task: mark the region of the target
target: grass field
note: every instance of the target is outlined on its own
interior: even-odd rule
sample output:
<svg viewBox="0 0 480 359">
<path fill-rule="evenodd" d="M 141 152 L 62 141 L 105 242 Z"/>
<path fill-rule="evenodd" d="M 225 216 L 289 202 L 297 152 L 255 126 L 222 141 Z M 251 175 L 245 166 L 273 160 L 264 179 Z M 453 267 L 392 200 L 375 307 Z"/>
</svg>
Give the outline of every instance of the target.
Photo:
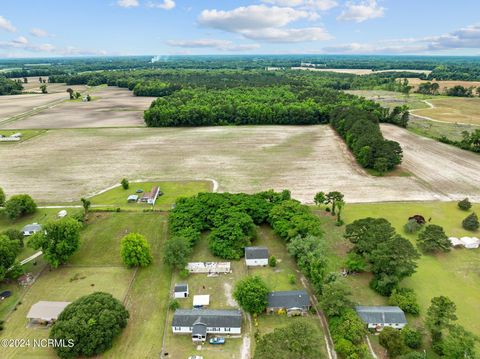
<svg viewBox="0 0 480 359">
<path fill-rule="evenodd" d="M 116 341 L 113 348 L 103 356 L 112 358 L 155 357 L 161 352 L 162 343 L 158 339 L 163 334 L 171 275 L 170 269 L 163 264 L 162 249 L 167 235 L 166 216 L 156 213 L 124 212 L 120 213 L 90 213 L 87 227 L 82 231 L 80 249 L 72 258 L 68 265 L 51 271 L 39 260 L 36 266 L 32 266 L 27 270 L 35 272 L 44 269 L 36 282 L 27 290 L 19 288 L 16 284 L 2 285 L 0 290 L 11 289 L 15 296 L 0 304 L 1 319 L 5 317 L 19 299 L 21 303 L 7 318 L 2 336 L 8 338 L 46 338 L 49 330 L 27 328 L 25 316 L 31 305 L 40 300 L 49 300 L 72 301 L 83 295 L 96 291 L 103 291 L 111 293 L 125 303 L 130 313 L 130 319 L 127 327 Z M 146 235 L 151 247 L 154 261 L 149 267 L 137 270 L 127 269 L 121 264 L 119 242 L 124 235 L 133 231 Z M 18 348 L 6 350 L 2 358 L 12 358 L 28 356 L 38 358 L 55 358 L 53 351 L 46 349 L 32 349 Z M 42 210 L 37 216 L 48 218 L 54 216 L 57 210 Z"/>
<path fill-rule="evenodd" d="M 155 182 L 131 182 L 129 189 L 125 190 L 120 185 L 114 188 L 90 198 L 93 205 L 105 205 L 128 210 L 143 210 L 153 207 L 146 203 L 127 203 L 127 197 L 131 194 L 136 194 L 136 190 L 140 189 L 146 192 L 150 192 L 153 186 L 158 186 L 164 194 L 157 199 L 154 209 L 169 210 L 179 197 L 186 197 L 195 195 L 200 192 L 207 192 L 212 191 L 212 182 L 208 181 L 177 181 L 173 182 L 163 181 Z M 136 195 L 142 196 L 142 193 Z"/>
<path fill-rule="evenodd" d="M 398 106 L 407 105 L 411 110 L 424 109 L 429 108 L 429 105 L 424 102 L 424 100 L 428 100 L 435 97 L 417 94 L 410 94 L 408 97 L 398 92 L 381 90 L 351 90 L 345 92 L 372 100 L 379 103 L 383 106 L 388 108 L 392 108 Z"/>
<path fill-rule="evenodd" d="M 480 301 L 480 250 L 453 249 L 449 253 L 433 256 L 423 255 L 418 262 L 417 272 L 411 277 L 403 281 L 401 285 L 412 288 L 416 291 L 421 309 L 421 318 L 408 317 L 409 321 L 419 324 L 423 319 L 432 297 L 443 295 L 447 296 L 455 302 L 457 306 L 458 323 L 474 333 L 480 334 L 480 313 L 477 306 Z M 403 226 L 410 215 L 421 214 L 427 219 L 431 218 L 431 223 L 441 225 L 449 236 L 480 236 L 478 232 L 474 234 L 462 229 L 461 221 L 469 214 L 456 208 L 456 203 L 426 202 L 359 204 L 346 205 L 344 212 L 344 218 L 347 224 L 357 219 L 368 217 L 382 217 L 388 219 L 399 233 L 415 243 L 416 235 L 407 235 L 403 230 Z M 320 212 L 329 245 L 334 254 L 331 258 L 332 271 L 342 269 L 346 253 L 351 246 L 343 237 L 343 228 L 334 227 L 332 220 L 326 219 L 321 210 Z M 371 278 L 369 274 L 361 274 L 346 277 L 353 291 L 355 302 L 366 305 L 386 305 L 386 298 L 380 296 L 368 287 L 368 283 Z M 478 212 L 480 208 L 478 204 L 473 207 Z"/>
<path fill-rule="evenodd" d="M 462 123 L 467 124 L 480 125 L 480 98 L 470 98 L 448 97 L 443 97 L 439 98 L 435 98 L 428 101 L 434 106 L 433 108 L 421 109 L 414 111 L 415 115 L 427 117 L 439 121 L 454 123 Z"/>
<path fill-rule="evenodd" d="M 457 123 L 434 121 L 427 120 L 423 118 L 418 117 L 411 113 L 410 120 L 408 126 L 409 130 L 419 135 L 436 139 L 444 136 L 452 140 L 463 140 L 462 132 L 466 131 L 469 132 L 473 132 L 478 129 L 480 129 L 480 125 L 463 124 Z"/>
</svg>

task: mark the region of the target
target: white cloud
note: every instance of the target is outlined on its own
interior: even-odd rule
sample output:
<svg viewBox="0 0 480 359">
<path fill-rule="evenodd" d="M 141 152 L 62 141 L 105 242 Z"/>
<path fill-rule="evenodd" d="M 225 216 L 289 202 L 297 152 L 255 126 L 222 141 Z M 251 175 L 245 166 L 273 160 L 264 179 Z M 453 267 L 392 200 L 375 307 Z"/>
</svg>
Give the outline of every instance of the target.
<svg viewBox="0 0 480 359">
<path fill-rule="evenodd" d="M 338 2 L 334 0 L 262 0 L 263 2 L 279 6 L 292 7 L 302 7 L 318 9 L 318 10 L 325 11 L 335 7 L 338 5 Z"/>
<path fill-rule="evenodd" d="M 235 44 L 231 41 L 227 40 L 213 39 L 198 39 L 196 40 L 171 40 L 167 41 L 167 44 L 174 47 L 191 48 L 208 48 L 215 49 L 223 51 L 248 51 L 258 49 L 260 46 L 257 44 Z"/>
<path fill-rule="evenodd" d="M 48 32 L 45 30 L 38 28 L 32 28 L 30 32 L 31 35 L 37 37 L 45 37 L 49 36 Z"/>
<path fill-rule="evenodd" d="M 380 18 L 384 16 L 385 8 L 380 6 L 379 5 L 376 0 L 363 0 L 365 1 L 355 2 L 350 1 L 346 3 L 345 9 L 337 18 L 338 20 L 353 21 L 360 23 L 370 19 Z"/>
<path fill-rule="evenodd" d="M 16 29 L 11 23 L 11 22 L 2 16 L 0 14 L 0 29 L 2 29 L 11 32 L 15 32 L 16 30 Z"/>
<path fill-rule="evenodd" d="M 480 50 L 480 25 L 472 25 L 443 35 L 420 38 L 396 39 L 381 41 L 374 44 L 370 43 L 353 43 L 334 46 L 324 48 L 323 50 L 330 53 L 346 53 L 353 54 L 386 53 L 409 54 L 439 52 L 451 50 L 468 49 Z"/>
<path fill-rule="evenodd" d="M 163 2 L 161 3 L 157 3 L 151 2 L 147 3 L 147 7 L 152 8 L 159 8 L 167 10 L 171 10 L 171 9 L 175 8 L 176 4 L 175 1 L 171 0 L 163 0 Z"/>
<path fill-rule="evenodd" d="M 304 19 L 311 20 L 318 18 L 318 13 L 301 8 L 284 7 L 260 5 L 250 5 L 252 6 L 240 7 L 228 11 L 215 9 L 202 11 L 198 19 L 199 24 L 204 26 L 242 35 L 245 38 L 262 41 L 271 42 L 283 42 L 287 43 L 296 42 L 318 41 L 331 39 L 331 37 L 325 29 L 318 26 L 302 28 L 291 28 L 287 26 L 293 22 Z M 274 1 L 281 1 L 287 4 L 293 5 L 297 3 L 297 0 L 271 0 Z"/>
<path fill-rule="evenodd" d="M 332 39 L 332 36 L 324 29 L 320 27 L 309 27 L 307 28 L 296 28 L 292 29 L 286 28 L 270 28 L 262 29 L 262 31 L 244 31 L 244 36 L 251 39 L 271 42 L 286 43 L 306 42 L 313 41 L 323 41 Z"/>
<path fill-rule="evenodd" d="M 126 8 L 134 7 L 138 7 L 140 5 L 138 0 L 118 0 L 117 3 L 118 6 Z"/>
<path fill-rule="evenodd" d="M 28 44 L 28 39 L 26 37 L 22 36 L 21 36 L 17 38 L 12 41 L 13 43 L 21 45 L 25 45 Z"/>
</svg>

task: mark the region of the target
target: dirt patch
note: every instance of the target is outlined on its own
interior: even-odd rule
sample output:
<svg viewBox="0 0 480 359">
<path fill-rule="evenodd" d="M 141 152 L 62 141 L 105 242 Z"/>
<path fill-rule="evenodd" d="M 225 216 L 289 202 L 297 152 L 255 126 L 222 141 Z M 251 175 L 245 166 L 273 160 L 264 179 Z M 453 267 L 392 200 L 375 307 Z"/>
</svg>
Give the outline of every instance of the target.
<svg viewBox="0 0 480 359">
<path fill-rule="evenodd" d="M 248 336 L 244 336 L 243 338 L 241 352 L 241 359 L 250 359 L 250 337 Z"/>
<path fill-rule="evenodd" d="M 358 166 L 343 142 L 329 126 L 246 126 L 241 127 L 197 128 L 130 128 L 53 130 L 14 146 L 0 146 L 0 183 L 8 194 L 28 192 L 41 202 L 49 203 L 73 201 L 118 183 L 122 177 L 150 180 L 187 180 L 197 178 L 214 178 L 220 183 L 219 191 L 244 192 L 251 193 L 269 189 L 282 190 L 288 187 L 295 198 L 311 203 L 316 192 L 338 190 L 344 192 L 347 202 L 362 202 L 424 200 L 448 200 L 467 196 L 480 201 L 480 190 L 477 183 L 480 161 L 477 155 L 419 137 L 397 127 L 383 127 L 387 137 L 397 140 L 405 147 L 405 169 L 415 175 L 408 177 L 372 177 Z M 273 145 L 264 149 L 263 144 Z"/>
<path fill-rule="evenodd" d="M 225 296 L 227 300 L 227 305 L 228 305 L 232 307 L 238 307 L 238 305 L 236 301 L 234 299 L 232 295 L 232 287 L 230 283 L 226 282 L 224 282 L 224 290 Z"/>
<path fill-rule="evenodd" d="M 91 94 L 96 100 L 90 102 L 72 101 L 65 101 L 43 111 L 35 113 L 28 117 L 6 124 L 3 128 L 29 129 L 80 128 L 109 127 L 144 126 L 143 115 L 143 111 L 147 109 L 155 98 L 151 97 L 136 97 L 130 90 L 113 87 L 106 87 L 98 90 L 93 90 Z M 68 93 L 60 94 L 52 94 L 51 96 L 68 98 Z M 30 96 L 42 96 L 40 95 L 27 95 Z"/>
</svg>

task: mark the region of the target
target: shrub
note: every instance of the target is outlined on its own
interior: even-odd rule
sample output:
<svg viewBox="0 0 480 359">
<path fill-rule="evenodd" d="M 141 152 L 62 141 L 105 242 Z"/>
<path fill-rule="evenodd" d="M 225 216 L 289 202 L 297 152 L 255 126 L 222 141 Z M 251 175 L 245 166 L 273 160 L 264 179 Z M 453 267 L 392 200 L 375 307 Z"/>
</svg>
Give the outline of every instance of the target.
<svg viewBox="0 0 480 359">
<path fill-rule="evenodd" d="M 354 252 L 349 252 L 347 258 L 345 265 L 346 269 L 349 273 L 357 273 L 364 272 L 366 268 L 366 262 L 364 258 L 360 255 Z"/>
<path fill-rule="evenodd" d="M 452 246 L 452 244 L 449 240 L 442 227 L 437 225 L 428 225 L 423 232 L 420 233 L 417 240 L 417 246 L 425 253 L 448 252 Z"/>
<path fill-rule="evenodd" d="M 247 277 L 236 284 L 235 289 L 233 295 L 236 300 L 242 308 L 246 311 L 250 313 L 255 313 L 259 314 L 263 312 L 266 308 L 267 304 L 267 295 L 269 292 L 267 285 L 260 276 L 250 276 L 252 277 Z"/>
<path fill-rule="evenodd" d="M 419 231 L 422 227 L 423 226 L 414 219 L 410 219 L 404 226 L 404 230 L 406 233 L 411 234 Z"/>
<path fill-rule="evenodd" d="M 478 218 L 476 214 L 477 213 L 472 213 L 464 219 L 462 223 L 463 228 L 467 230 L 474 231 L 478 230 L 479 226 L 480 226 Z"/>
<path fill-rule="evenodd" d="M 393 289 L 392 293 L 389 298 L 388 303 L 389 305 L 396 306 L 400 307 L 404 312 L 415 315 L 419 315 L 420 309 L 419 304 L 418 304 L 416 295 L 413 289 L 407 288 L 400 288 L 398 289 Z"/>
<path fill-rule="evenodd" d="M 289 274 L 288 276 L 288 280 L 291 285 L 292 283 L 292 285 L 296 283 L 296 276 L 293 274 Z"/>
<path fill-rule="evenodd" d="M 5 204 L 6 196 L 4 191 L 0 186 L 0 207 L 3 207 Z"/>
<path fill-rule="evenodd" d="M 458 205 L 459 209 L 466 211 L 470 209 L 472 206 L 472 205 L 468 198 L 466 198 L 458 202 Z"/>
<path fill-rule="evenodd" d="M 174 299 L 169 302 L 169 310 L 174 311 L 180 307 L 180 304 L 178 300 Z"/>
<path fill-rule="evenodd" d="M 125 190 L 129 189 L 129 181 L 125 178 L 123 178 L 120 183 L 121 183 L 122 188 Z"/>
<path fill-rule="evenodd" d="M 272 255 L 272 257 L 271 255 L 268 261 L 269 266 L 272 267 L 276 267 L 277 262 L 276 257 Z"/>
<path fill-rule="evenodd" d="M 188 270 L 189 269 L 183 268 L 185 269 L 180 270 L 179 275 L 181 279 L 185 279 L 188 278 L 189 274 L 190 274 Z"/>
<path fill-rule="evenodd" d="M 122 303 L 110 294 L 101 292 L 97 292 L 92 294 L 81 297 L 66 307 L 53 325 L 50 332 L 49 339 L 62 340 L 68 343 L 73 340 L 73 346 L 66 345 L 60 346 L 54 348 L 57 354 L 61 358 L 72 358 L 82 356 L 93 356 L 101 354 L 112 347 L 113 340 L 121 333 L 122 329 L 126 327 L 129 314 Z"/>
<path fill-rule="evenodd" d="M 145 267 L 149 265 L 152 261 L 152 256 L 150 252 L 150 247 L 145 237 L 139 234 L 135 233 L 131 233 L 122 238 L 121 249 L 121 256 L 125 265 L 129 267 Z"/>
<path fill-rule="evenodd" d="M 2 234 L 7 236 L 10 240 L 15 241 L 17 241 L 20 247 L 24 248 L 24 237 L 23 233 L 19 230 L 11 228 L 3 232 Z"/>
<path fill-rule="evenodd" d="M 20 217 L 25 215 L 35 213 L 37 206 L 33 199 L 29 195 L 25 194 L 21 194 L 13 196 L 5 202 L 5 214 L 11 219 L 16 219 Z"/>
<path fill-rule="evenodd" d="M 397 330 L 390 327 L 385 327 L 381 332 L 379 336 L 379 342 L 387 351 L 389 358 L 394 358 L 400 355 L 404 352 L 405 348 L 403 342 L 401 332 Z"/>
<path fill-rule="evenodd" d="M 410 348 L 413 349 L 417 349 L 421 347 L 422 343 L 422 335 L 419 331 L 414 329 L 407 326 L 401 330 L 401 332 L 404 344 Z"/>
<path fill-rule="evenodd" d="M 403 359 L 425 359 L 425 355 L 423 353 L 415 352 L 417 351 L 413 351 L 401 356 L 400 358 Z"/>
</svg>

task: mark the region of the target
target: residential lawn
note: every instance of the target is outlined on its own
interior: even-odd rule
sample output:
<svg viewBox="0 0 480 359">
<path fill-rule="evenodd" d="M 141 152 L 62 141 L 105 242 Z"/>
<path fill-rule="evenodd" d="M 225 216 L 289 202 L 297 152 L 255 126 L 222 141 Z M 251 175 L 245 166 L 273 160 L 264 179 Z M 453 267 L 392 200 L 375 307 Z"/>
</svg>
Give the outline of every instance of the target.
<svg viewBox="0 0 480 359">
<path fill-rule="evenodd" d="M 5 322 L 5 328 L 2 332 L 2 338 L 39 339 L 48 337 L 49 330 L 42 328 L 26 328 L 27 322 L 26 315 L 32 305 L 41 300 L 60 301 L 73 301 L 84 295 L 99 291 L 109 292 L 117 298 L 123 300 L 134 270 L 119 267 L 64 267 L 53 271 L 45 270 L 42 274 L 26 293 L 21 302 Z M 54 351 L 48 348 L 2 348 L 2 358 L 22 358 L 26 357 L 45 358 L 56 358 Z"/>
<path fill-rule="evenodd" d="M 410 323 L 421 324 L 432 297 L 443 295 L 453 300 L 457 306 L 458 323 L 474 333 L 480 334 L 480 313 L 477 306 L 480 301 L 480 250 L 453 249 L 448 253 L 434 256 L 424 255 L 419 259 L 417 271 L 413 276 L 404 280 L 402 286 L 412 288 L 416 291 L 421 310 L 420 318 L 407 317 Z M 479 232 L 474 233 L 464 230 L 461 226 L 461 222 L 471 211 L 465 212 L 458 209 L 456 202 L 401 202 L 397 203 L 361 204 L 350 204 L 345 207 L 343 215 L 346 224 L 358 219 L 368 217 L 382 217 L 388 219 L 401 235 L 415 243 L 416 235 L 409 235 L 404 232 L 403 227 L 409 217 L 415 214 L 423 215 L 427 220 L 431 218 L 431 223 L 441 225 L 445 230 L 448 236 L 480 236 Z M 354 302 L 365 305 L 379 305 L 386 304 L 387 300 L 373 291 L 367 286 L 370 279 L 370 274 L 349 275 L 346 280 L 350 283 L 352 289 Z M 334 269 L 341 270 L 345 257 L 350 245 L 342 236 L 345 227 L 337 227 L 324 221 L 325 237 L 333 254 L 331 260 Z M 480 204 L 475 204 L 473 210 L 479 212 Z M 322 211 L 317 211 L 321 217 L 326 218 Z"/>
<path fill-rule="evenodd" d="M 134 229 L 148 237 L 153 257 L 153 263 L 146 268 L 139 269 L 137 273 L 131 289 L 126 298 L 126 306 L 130 313 L 130 317 L 128 325 L 114 344 L 112 349 L 103 356 L 110 358 L 154 358 L 159 357 L 162 347 L 162 340 L 167 312 L 167 305 L 170 297 L 171 269 L 163 263 L 163 248 L 167 235 L 167 221 L 166 216 L 160 216 L 154 213 L 144 213 L 133 216 L 129 213 L 124 220 L 129 221 L 128 217 L 132 217 L 131 222 L 144 227 L 143 229 Z"/>
<path fill-rule="evenodd" d="M 0 141 L 0 145 L 7 144 L 17 144 L 28 140 L 34 137 L 42 134 L 46 132 L 46 130 L 29 130 L 23 129 L 21 130 L 0 130 L 0 135 L 7 137 L 13 134 L 17 133 L 21 133 L 22 135 L 21 139 L 18 141 L 7 142 Z"/>
<path fill-rule="evenodd" d="M 92 197 L 91 199 L 92 205 L 103 206 L 112 206 L 118 208 L 132 210 L 142 210 L 152 208 L 152 206 L 146 203 L 128 203 L 127 199 L 129 195 L 136 194 L 141 198 L 142 194 L 135 193 L 138 188 L 146 192 L 150 192 L 153 186 L 159 186 L 163 194 L 157 199 L 154 209 L 169 210 L 179 197 L 187 197 L 195 195 L 200 192 L 210 192 L 212 189 L 212 183 L 208 181 L 178 181 L 172 182 L 158 181 L 156 182 L 130 182 L 130 188 L 125 190 L 119 185 L 112 189 Z"/>
</svg>

